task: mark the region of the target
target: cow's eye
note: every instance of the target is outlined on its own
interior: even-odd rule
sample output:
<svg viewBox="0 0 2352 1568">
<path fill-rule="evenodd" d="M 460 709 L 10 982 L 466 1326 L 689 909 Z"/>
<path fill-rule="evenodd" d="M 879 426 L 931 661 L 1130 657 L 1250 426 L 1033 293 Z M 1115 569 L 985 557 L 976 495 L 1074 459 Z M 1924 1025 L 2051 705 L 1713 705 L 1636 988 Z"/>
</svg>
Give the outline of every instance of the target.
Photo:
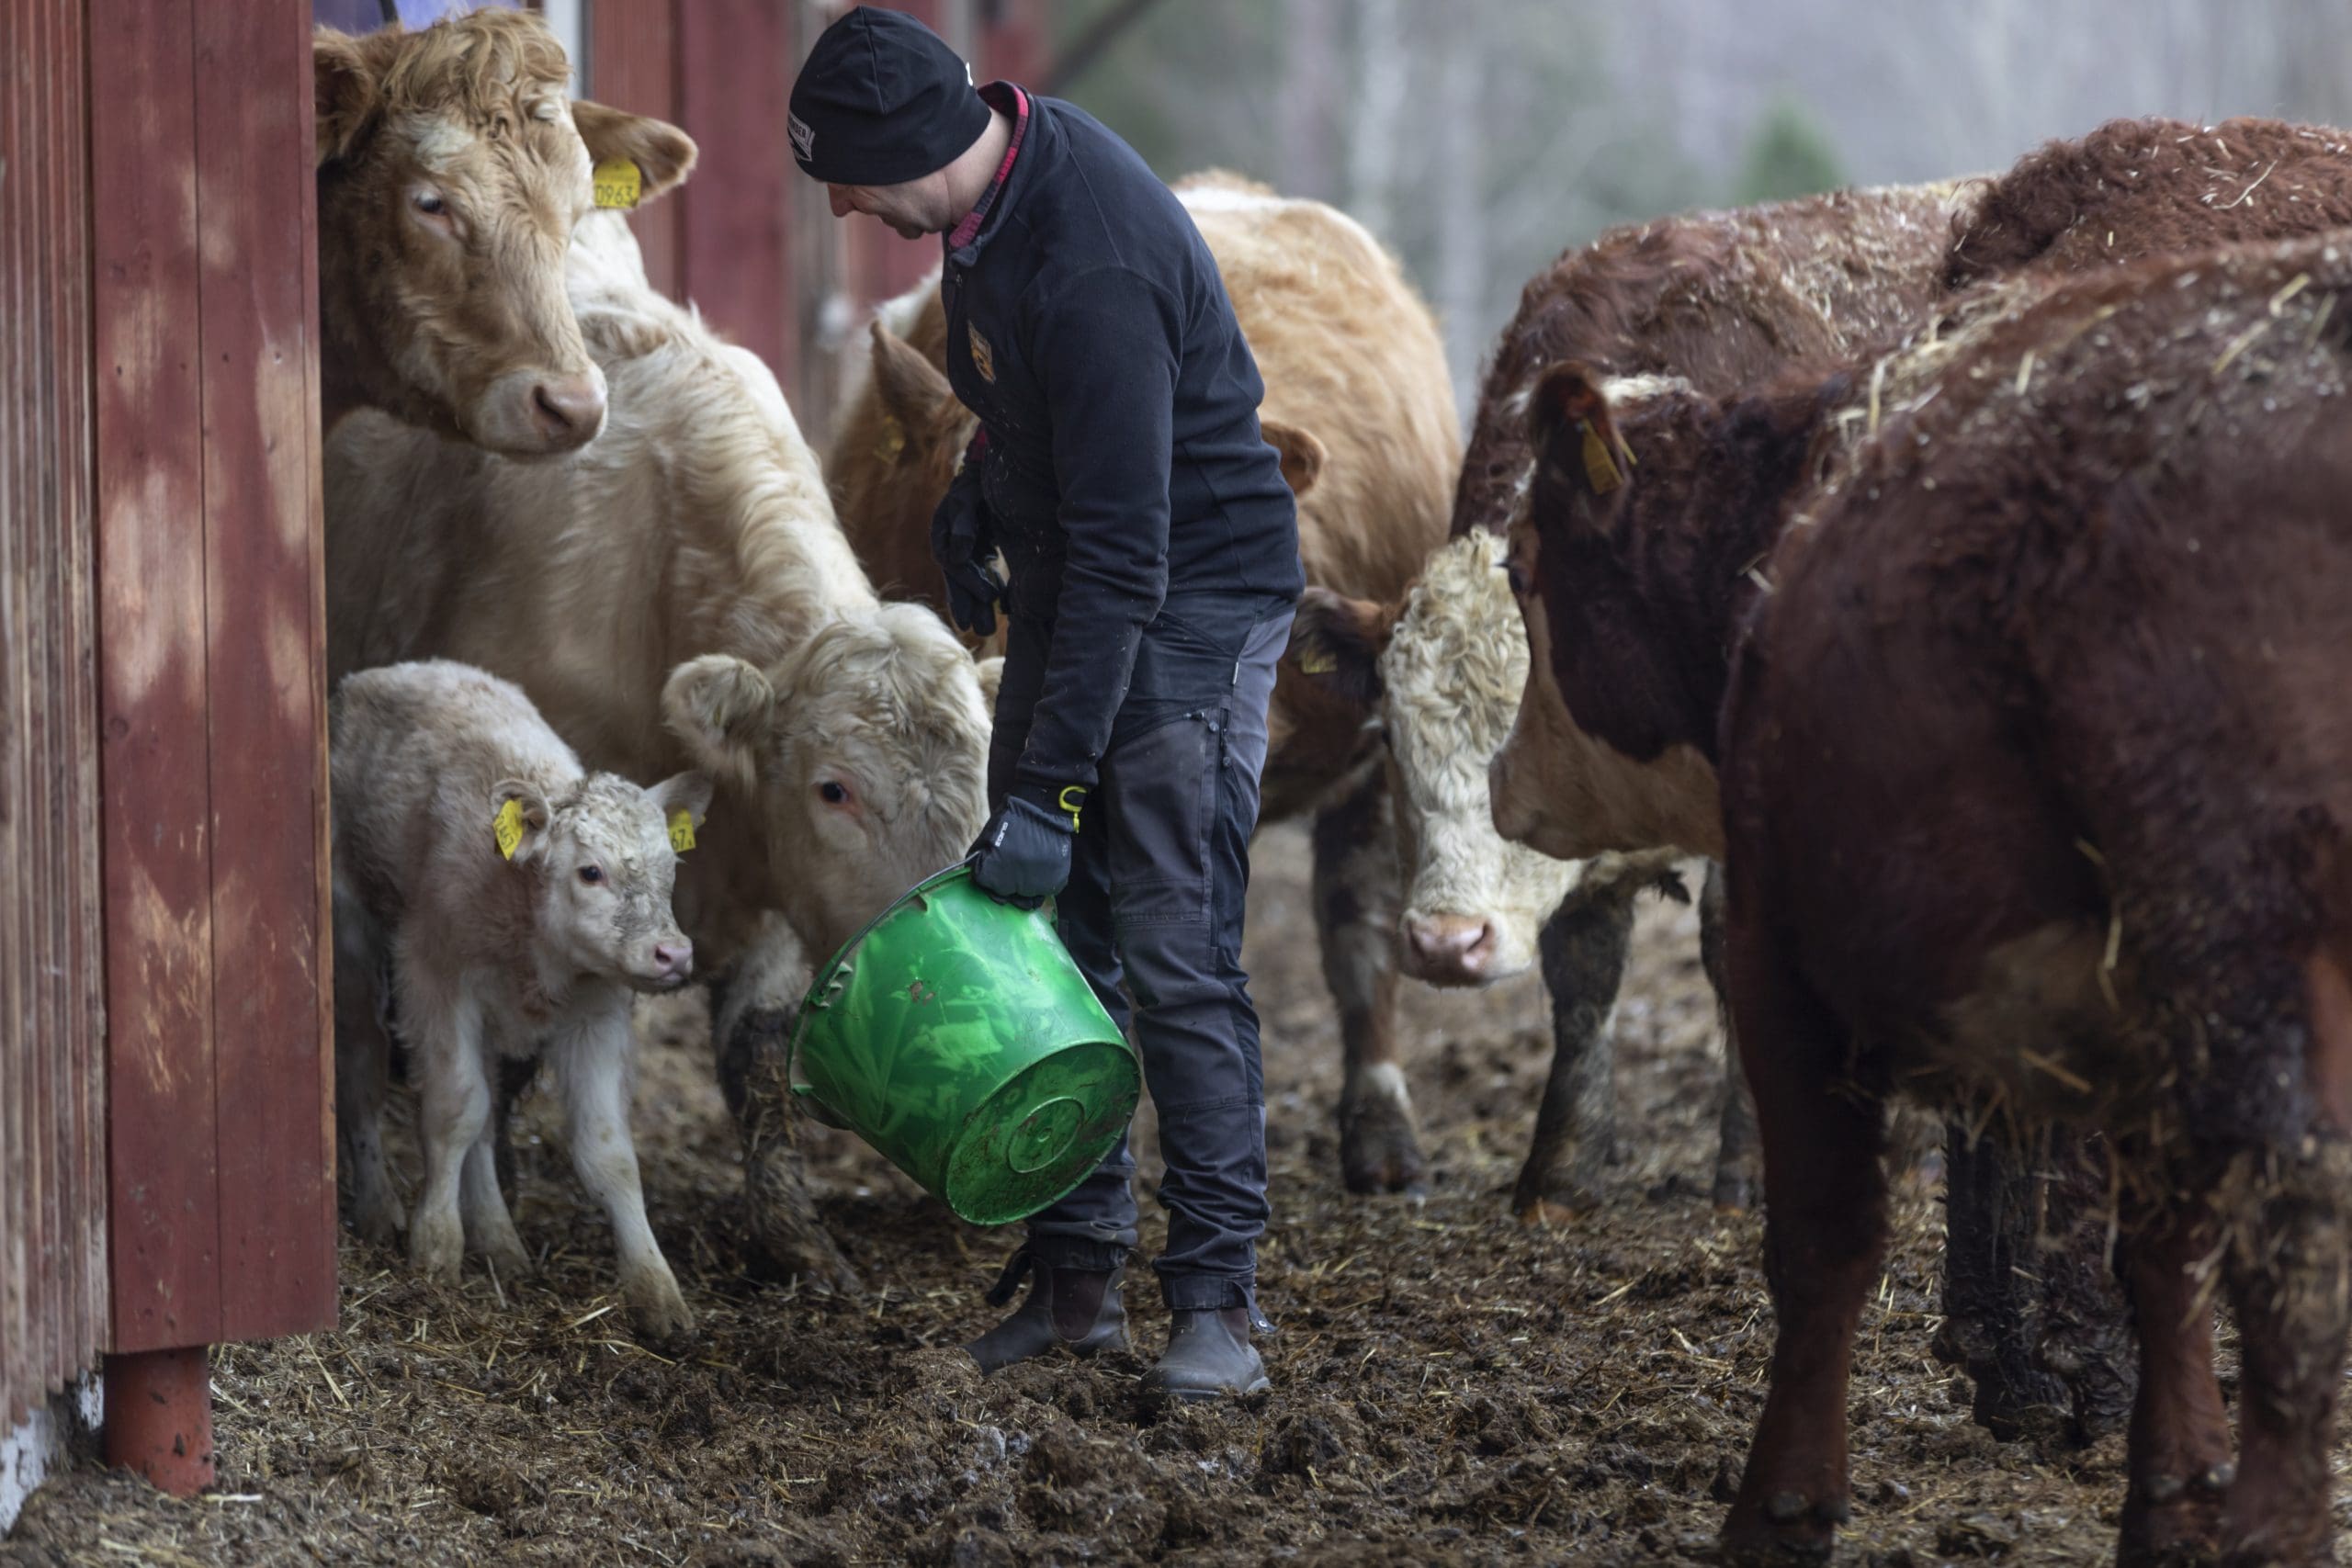
<svg viewBox="0 0 2352 1568">
<path fill-rule="evenodd" d="M 578 874 L 582 882 L 592 886 L 601 884 L 605 879 L 605 874 L 600 866 L 591 864 L 581 866 Z"/>
<path fill-rule="evenodd" d="M 836 781 L 828 780 L 818 785 L 820 797 L 829 804 L 838 806 L 846 804 L 850 796 L 846 786 Z"/>
<path fill-rule="evenodd" d="M 416 192 L 412 198 L 413 204 L 419 212 L 434 217 L 445 217 L 447 213 L 447 206 L 444 197 L 437 192 L 426 190 Z"/>
<path fill-rule="evenodd" d="M 1520 565 L 1516 561 L 1507 563 L 1505 568 L 1509 587 L 1515 596 L 1524 597 L 1528 592 L 1527 581 Z"/>
</svg>

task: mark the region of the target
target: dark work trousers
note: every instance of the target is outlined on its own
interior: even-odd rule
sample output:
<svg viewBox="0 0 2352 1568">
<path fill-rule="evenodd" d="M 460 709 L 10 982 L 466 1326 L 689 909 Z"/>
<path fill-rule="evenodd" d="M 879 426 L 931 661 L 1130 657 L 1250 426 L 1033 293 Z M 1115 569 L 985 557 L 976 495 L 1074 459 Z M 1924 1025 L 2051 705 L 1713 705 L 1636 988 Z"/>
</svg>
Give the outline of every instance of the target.
<svg viewBox="0 0 2352 1568">
<path fill-rule="evenodd" d="M 1133 674 L 1075 839 L 1071 881 L 1056 900 L 1057 930 L 1111 1016 L 1138 1044 L 1167 1169 L 1159 1198 L 1170 1215 L 1167 1251 L 1155 1263 L 1168 1306 L 1178 1311 L 1254 1306 L 1255 1246 L 1269 1215 L 1259 1024 L 1240 962 L 1249 849 L 1259 809 L 1270 697 L 1295 606 L 1283 597 L 1172 594 L 1143 634 Z M 1057 1267 L 1108 1268 L 1137 1243 L 1133 1158 L 1125 1139 L 1076 1191 L 1030 1220 L 1028 1250 Z M 1012 618 L 989 761 L 991 807 L 1000 806 L 1023 749 L 1052 636 L 1050 625 Z"/>
</svg>

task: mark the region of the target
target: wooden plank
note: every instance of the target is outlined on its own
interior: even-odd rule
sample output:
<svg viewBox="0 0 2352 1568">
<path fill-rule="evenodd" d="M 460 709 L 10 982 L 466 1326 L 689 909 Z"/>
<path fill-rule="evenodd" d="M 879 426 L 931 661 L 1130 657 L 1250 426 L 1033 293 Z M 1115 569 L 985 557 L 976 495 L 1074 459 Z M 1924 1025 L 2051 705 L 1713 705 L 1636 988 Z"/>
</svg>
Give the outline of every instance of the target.
<svg viewBox="0 0 2352 1568">
<path fill-rule="evenodd" d="M 793 63 L 789 9 L 763 0 L 697 0 L 677 8 L 676 22 L 681 122 L 701 148 L 696 174 L 673 199 L 683 208 L 684 292 L 723 333 L 761 356 L 786 387 L 792 385 L 799 342 L 788 262 L 790 191 L 804 179 L 791 153 L 785 122 Z"/>
<path fill-rule="evenodd" d="M 596 0 L 589 8 L 589 71 L 585 96 L 612 107 L 679 123 L 675 6 L 673 0 Z M 656 290 L 681 299 L 680 256 L 683 193 L 674 193 L 630 215 L 629 221 L 643 254 L 648 278 Z M 688 191 L 705 177 L 699 173 L 689 178 Z"/>
<path fill-rule="evenodd" d="M 26 327 L 31 305 L 29 213 L 25 177 L 33 165 L 23 123 L 23 94 L 15 82 L 30 48 L 20 14 L 0 8 L 0 69 L 8 71 L 10 88 L 0 106 L 0 450 L 22 460 L 0 461 L 0 1426 L 13 1427 L 29 1392 L 28 1225 L 23 1205 L 27 1183 L 24 1124 L 29 1112 L 27 1075 L 29 936 L 22 928 L 36 896 L 29 883 L 28 816 L 24 801 L 28 761 L 21 710 L 29 643 L 18 594 L 29 570 L 20 558 L 30 547 L 25 483 L 34 455 L 30 427 L 32 367 Z"/>
<path fill-rule="evenodd" d="M 208 759 L 203 448 L 195 412 L 201 404 L 192 8 L 165 0 L 87 0 L 90 36 L 108 40 L 90 63 L 90 130 L 96 362 L 97 582 L 107 974 L 112 1350 L 133 1351 L 211 1342 L 220 1330 Z"/>
<path fill-rule="evenodd" d="M 30 639 L 23 754 L 29 762 L 23 798 L 30 837 L 30 884 L 35 900 L 21 929 L 38 966 L 29 977 L 29 1124 L 26 1145 L 28 1265 L 31 1270 L 26 1344 L 31 1389 L 45 1388 L 63 1353 L 55 1250 L 64 1226 L 57 1179 L 61 1154 L 57 1114 L 63 1021 L 52 970 L 58 959 L 57 901 L 62 895 L 55 834 L 44 826 L 55 820 L 55 726 L 49 706 L 56 686 L 55 632 L 50 603 L 55 590 L 54 543 L 58 522 L 54 476 L 54 408 L 35 411 L 25 432 L 33 452 L 47 459 L 31 474 L 26 511 L 33 580 L 25 585 L 23 626 Z M 18 328 L 33 338 L 38 378 L 55 382 L 46 350 L 57 304 L 51 281 L 61 237 L 53 239 L 52 157 L 40 158 L 26 185 L 37 249 L 31 272 L 37 297 Z M 20 104 L 45 107 L 46 86 L 54 66 L 53 11 L 39 5 L 26 8 L 30 47 Z"/>
<path fill-rule="evenodd" d="M 320 355 L 315 344 L 315 326 L 320 319 L 315 179 L 306 174 L 300 202 L 300 270 L 303 297 L 301 320 L 314 344 L 301 358 L 304 436 L 307 469 L 304 502 L 311 527 L 312 564 L 310 573 L 310 620 L 322 634 L 326 625 L 322 490 L 323 468 Z M 315 907 L 323 913 L 317 925 L 312 973 L 318 977 L 315 1029 L 333 1061 L 333 958 L 330 773 L 328 750 L 322 742 L 313 749 L 311 776 L 314 807 L 311 827 Z M 318 1195 L 320 1210 L 316 1219 L 331 1249 L 337 1245 L 339 1219 L 333 1160 L 334 1156 L 334 1079 L 330 1070 L 322 1080 L 318 1113 L 320 1145 L 328 1155 L 327 1177 Z M 330 696 L 325 660 L 314 653 L 311 671 L 313 712 L 325 716 Z M 315 117 L 301 115 L 299 134 L 301 169 L 315 171 Z"/>
<path fill-rule="evenodd" d="M 59 902 L 66 925 L 65 956 L 73 1062 L 66 1106 L 72 1155 L 64 1174 L 74 1225 L 61 1269 L 71 1279 L 71 1355 L 61 1374 L 79 1372 L 91 1364 L 104 1337 L 107 1302 L 103 997 L 97 702 L 94 587 L 93 437 L 87 122 L 88 33 L 82 0 L 53 0 L 61 41 L 52 79 L 57 95 L 43 120 L 65 139 L 52 165 L 59 184 L 53 231 L 63 239 L 52 283 L 60 301 L 52 344 L 60 424 L 53 469 L 60 481 L 62 636 L 58 699 L 65 728 L 62 765 L 68 895 Z"/>
<path fill-rule="evenodd" d="M 94 1348 L 90 1243 L 103 1233 L 102 1190 L 85 1179 L 93 1143 L 77 1123 L 97 1027 L 91 930 L 96 906 L 87 604 L 88 333 L 85 235 L 87 203 L 81 84 L 85 43 L 80 0 L 23 0 L 0 11 L 0 1418 L 10 1424 L 45 1392 L 86 1363 Z"/>
<path fill-rule="evenodd" d="M 315 182 L 298 152 L 311 115 L 308 0 L 245 0 L 195 8 L 196 170 L 199 234 L 203 491 L 210 743 L 212 1027 L 218 1144 L 220 1339 L 260 1338 L 333 1325 L 335 1311 L 331 1146 L 320 1138 L 332 1069 L 321 1018 L 318 753 L 325 739 L 319 694 L 324 636 L 312 618 L 317 536 L 310 456 L 316 431 L 305 367 L 316 346 L 305 321 L 304 209 Z"/>
</svg>

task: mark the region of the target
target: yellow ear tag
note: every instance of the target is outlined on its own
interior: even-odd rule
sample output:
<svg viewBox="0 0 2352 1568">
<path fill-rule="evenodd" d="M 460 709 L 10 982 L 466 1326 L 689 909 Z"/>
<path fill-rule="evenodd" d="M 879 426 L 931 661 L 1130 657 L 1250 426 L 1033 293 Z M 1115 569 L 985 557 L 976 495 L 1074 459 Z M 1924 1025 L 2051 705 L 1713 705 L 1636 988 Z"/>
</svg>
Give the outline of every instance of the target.
<svg viewBox="0 0 2352 1568">
<path fill-rule="evenodd" d="M 876 458 L 887 464 L 895 464 L 906 445 L 906 435 L 903 426 L 896 417 L 885 413 L 882 420 L 882 432 L 874 448 Z"/>
<path fill-rule="evenodd" d="M 1607 495 L 1621 486 L 1623 480 L 1606 442 L 1589 421 L 1579 422 L 1583 432 L 1583 458 L 1589 483 L 1596 494 Z"/>
<path fill-rule="evenodd" d="M 682 807 L 672 812 L 668 820 L 669 840 L 674 852 L 683 853 L 695 848 L 693 817 L 688 809 Z"/>
<path fill-rule="evenodd" d="M 495 817 L 493 825 L 497 843 L 503 858 L 512 861 L 524 837 L 523 809 L 519 799 L 510 798 L 502 805 Z"/>
<path fill-rule="evenodd" d="M 1300 672 L 1310 675 L 1321 675 L 1334 672 L 1338 667 L 1336 658 L 1318 640 L 1304 643 L 1299 651 L 1295 661 Z"/>
<path fill-rule="evenodd" d="M 600 209 L 632 209 L 639 203 L 642 190 L 640 169 L 628 159 L 609 159 L 594 165 L 593 172 L 594 205 Z"/>
</svg>

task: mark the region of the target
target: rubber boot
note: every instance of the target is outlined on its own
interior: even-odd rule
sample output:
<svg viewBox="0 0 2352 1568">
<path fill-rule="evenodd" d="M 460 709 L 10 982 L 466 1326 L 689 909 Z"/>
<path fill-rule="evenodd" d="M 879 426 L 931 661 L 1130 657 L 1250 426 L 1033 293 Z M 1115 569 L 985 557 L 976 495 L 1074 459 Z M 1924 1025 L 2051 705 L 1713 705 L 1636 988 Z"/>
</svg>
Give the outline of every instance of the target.
<svg viewBox="0 0 2352 1568">
<path fill-rule="evenodd" d="M 1261 1358 L 1250 1339 L 1251 1314 L 1245 1307 L 1173 1312 L 1169 1349 L 1146 1377 L 1147 1389 L 1165 1399 L 1186 1403 L 1259 1392 L 1270 1386 Z"/>
<path fill-rule="evenodd" d="M 1023 1304 L 1001 1323 L 966 1347 L 985 1375 L 1060 1348 L 1085 1358 L 1105 1349 L 1127 1349 L 1126 1318 L 1122 1297 L 1124 1264 L 1102 1270 L 1057 1267 L 1023 1249 L 1014 1255 L 987 1298 L 990 1304 L 1001 1305 L 1010 1300 L 1023 1272 L 1035 1271 L 1030 1291 Z"/>
</svg>

